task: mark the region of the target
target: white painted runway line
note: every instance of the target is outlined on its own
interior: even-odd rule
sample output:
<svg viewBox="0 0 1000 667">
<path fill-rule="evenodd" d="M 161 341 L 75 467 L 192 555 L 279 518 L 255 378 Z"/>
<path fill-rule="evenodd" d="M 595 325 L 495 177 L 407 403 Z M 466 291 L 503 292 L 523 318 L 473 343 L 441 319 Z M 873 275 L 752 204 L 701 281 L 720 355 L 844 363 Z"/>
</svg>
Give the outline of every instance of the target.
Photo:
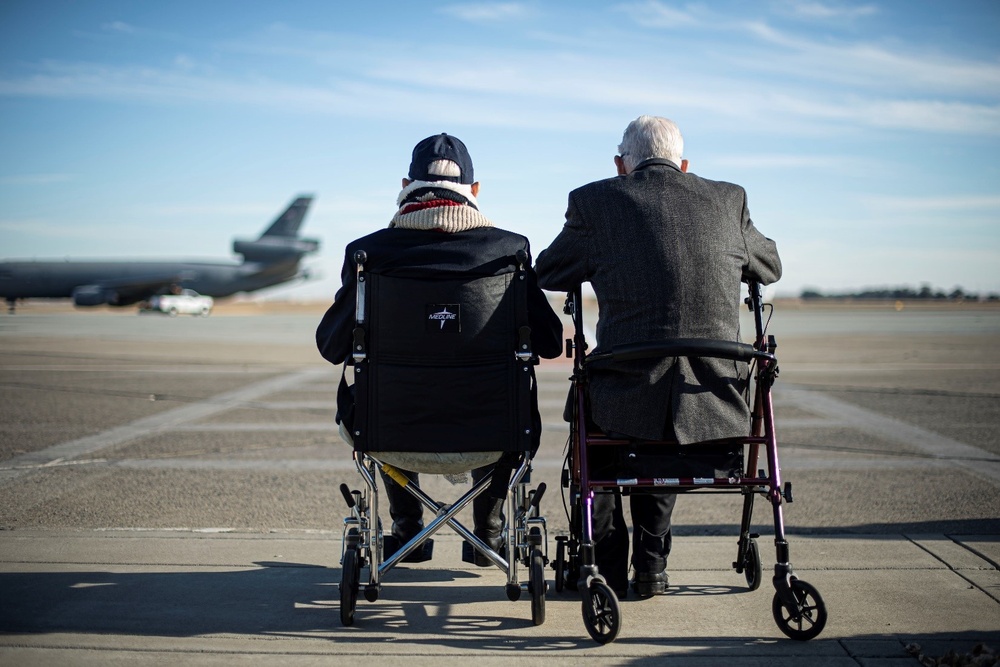
<svg viewBox="0 0 1000 667">
<path fill-rule="evenodd" d="M 271 400 L 266 397 L 285 391 L 308 391 L 321 385 L 328 390 L 329 367 L 315 367 L 282 375 L 85 437 L 14 457 L 0 466 L 0 485 L 6 484 L 35 469 L 65 465 L 112 466 L 134 469 L 141 468 L 252 470 L 341 470 L 353 468 L 351 459 L 212 459 L 184 457 L 74 461 L 84 455 L 94 454 L 150 435 L 166 433 L 314 432 L 321 433 L 335 432 L 333 400 Z M 827 429 L 846 428 L 909 446 L 915 453 L 895 452 L 890 456 L 851 457 L 783 450 L 782 467 L 789 470 L 808 470 L 925 469 L 957 468 L 1000 485 L 1000 457 L 987 451 L 836 399 L 826 393 L 785 384 L 775 390 L 775 406 L 799 408 L 812 415 L 777 422 L 779 441 L 783 428 Z M 331 418 L 292 423 L 203 422 L 205 418 L 234 409 L 249 407 L 258 410 L 329 409 Z M 565 370 L 539 371 L 543 410 L 559 413 L 565 398 L 554 398 L 568 388 Z M 562 453 L 547 452 L 534 461 L 541 467 L 560 466 Z M 543 425 L 548 433 L 568 433 L 568 425 L 560 420 Z"/>
<path fill-rule="evenodd" d="M 238 407 L 267 395 L 301 385 L 327 372 L 326 368 L 311 368 L 282 375 L 212 397 L 204 401 L 186 405 L 122 425 L 97 434 L 55 445 L 41 450 L 20 455 L 6 461 L 0 469 L 0 485 L 6 484 L 31 470 L 54 465 L 132 441 L 151 434 L 169 432 L 183 425 Z"/>
<path fill-rule="evenodd" d="M 775 405 L 792 406 L 805 410 L 833 423 L 890 441 L 907 445 L 923 453 L 974 474 L 1000 486 L 1000 457 L 985 450 L 944 436 L 897 419 L 879 414 L 837 399 L 824 393 L 795 387 L 786 384 L 774 390 Z M 779 444 L 782 425 L 778 423 Z"/>
</svg>

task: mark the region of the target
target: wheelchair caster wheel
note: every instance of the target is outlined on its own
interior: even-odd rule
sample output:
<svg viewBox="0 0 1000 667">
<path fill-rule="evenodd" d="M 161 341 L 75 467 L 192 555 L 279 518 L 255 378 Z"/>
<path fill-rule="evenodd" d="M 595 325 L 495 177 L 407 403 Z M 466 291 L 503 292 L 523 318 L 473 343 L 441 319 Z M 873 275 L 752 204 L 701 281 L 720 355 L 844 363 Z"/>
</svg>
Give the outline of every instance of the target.
<svg viewBox="0 0 1000 667">
<path fill-rule="evenodd" d="M 379 594 L 379 586 L 372 584 L 370 584 L 365 587 L 364 593 L 365 599 L 369 602 L 374 602 L 378 600 Z"/>
<path fill-rule="evenodd" d="M 359 588 L 360 570 L 359 551 L 355 548 L 348 548 L 344 554 L 342 569 L 342 578 L 340 586 L 340 616 L 343 626 L 353 625 Z"/>
<path fill-rule="evenodd" d="M 614 641 L 621 629 L 621 621 L 620 604 L 615 594 L 607 584 L 600 581 L 592 581 L 583 596 L 582 605 L 583 618 L 587 631 L 594 640 L 600 644 L 606 644 Z"/>
<path fill-rule="evenodd" d="M 809 640 L 819 635 L 824 628 L 827 620 L 827 613 L 824 601 L 815 587 L 801 580 L 792 579 L 790 583 L 792 592 L 797 602 L 796 608 L 793 612 L 787 608 L 776 592 L 772 602 L 772 611 L 775 621 L 782 632 L 791 639 L 803 641 Z"/>
<path fill-rule="evenodd" d="M 520 599 L 521 591 L 520 585 L 516 584 L 507 584 L 505 587 L 505 591 L 507 596 L 510 601 L 515 602 Z"/>
</svg>

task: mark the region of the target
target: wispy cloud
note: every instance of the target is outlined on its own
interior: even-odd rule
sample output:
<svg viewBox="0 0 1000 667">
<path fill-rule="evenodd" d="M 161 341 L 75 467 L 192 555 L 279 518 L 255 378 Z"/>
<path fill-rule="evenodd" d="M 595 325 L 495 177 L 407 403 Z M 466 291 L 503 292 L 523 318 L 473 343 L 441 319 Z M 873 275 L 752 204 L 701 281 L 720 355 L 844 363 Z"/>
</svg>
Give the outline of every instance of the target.
<svg viewBox="0 0 1000 667">
<path fill-rule="evenodd" d="M 1000 134 L 1000 105 L 982 105 L 963 102 L 953 102 L 929 100 L 919 101 L 894 100 L 870 103 L 865 110 L 868 122 L 875 126 L 899 129 L 926 130 L 949 133 L 955 132 L 996 136 Z"/>
<path fill-rule="evenodd" d="M 63 183 L 73 180 L 75 176 L 70 174 L 60 173 L 49 173 L 47 174 L 21 174 L 4 176 L 0 176 L 0 185 L 11 185 L 26 186 L 43 185 Z"/>
<path fill-rule="evenodd" d="M 730 155 L 713 158 L 712 163 L 719 166 L 739 168 L 788 169 L 814 168 L 820 169 L 842 168 L 851 162 L 849 158 L 841 156 L 831 156 L 800 154 L 755 154 L 753 155 Z"/>
<path fill-rule="evenodd" d="M 986 95 L 994 97 L 1000 88 L 1000 65 L 995 61 L 979 61 L 947 56 L 920 48 L 891 50 L 878 44 L 822 41 L 778 30 L 764 21 L 755 20 L 744 23 L 742 29 L 753 34 L 761 43 L 779 49 L 767 58 L 741 58 L 739 62 L 745 66 L 750 64 L 759 71 L 781 72 L 801 76 L 805 71 L 817 79 L 884 91 L 919 91 L 926 95 L 964 93 L 977 96 Z"/>
<path fill-rule="evenodd" d="M 729 124 L 744 121 L 790 131 L 825 133 L 849 127 L 1000 136 L 1000 82 L 1000 64 L 901 52 L 864 44 L 819 44 L 756 21 L 740 27 L 754 39 L 753 51 L 737 60 L 703 58 L 694 65 L 665 70 L 654 60 L 649 68 L 636 68 L 631 58 L 606 49 L 568 44 L 553 52 L 548 41 L 531 48 L 454 51 L 465 46 L 428 47 L 418 62 L 408 62 L 411 45 L 382 39 L 276 26 L 260 35 L 220 47 L 225 53 L 240 55 L 239 69 L 222 58 L 205 67 L 190 55 L 176 55 L 170 67 L 127 66 L 47 61 L 22 74 L 0 73 L 0 96 L 127 100 L 159 104 L 240 104 L 295 113 L 385 118 L 405 108 L 410 118 L 502 127 L 569 130 L 601 128 L 608 117 L 639 108 L 685 110 Z M 704 8 L 674 10 L 652 0 L 620 7 L 677 20 L 695 21 Z M 531 10 L 519 2 L 452 7 L 447 11 L 501 12 L 508 16 Z M 299 81 L 260 73 L 268 70 L 245 65 L 246 56 L 256 56 L 263 64 L 310 72 Z M 764 83 L 748 75 L 752 67 L 772 76 Z M 727 28 L 705 21 L 708 31 L 736 30 L 733 18 Z"/>
<path fill-rule="evenodd" d="M 167 32 L 142 25 L 117 20 L 102 23 L 95 28 L 75 28 L 71 33 L 73 37 L 89 41 L 96 41 L 106 44 L 112 43 L 118 40 L 143 40 L 147 47 L 152 41 L 173 42 L 186 42 L 178 33 Z"/>
<path fill-rule="evenodd" d="M 780 10 L 785 10 L 790 14 L 797 17 L 816 20 L 845 19 L 853 19 L 875 15 L 879 11 L 876 5 L 861 5 L 821 2 L 809 0 L 786 0 L 777 5 Z"/>
<path fill-rule="evenodd" d="M 335 69 L 352 60 L 352 53 L 368 54 L 360 68 L 365 76 L 353 82 L 363 87 L 377 87 L 387 96 L 400 91 L 417 98 L 443 90 L 475 94 L 482 104 L 466 97 L 450 100 L 472 113 L 491 118 L 498 104 L 507 120 L 512 110 L 519 117 L 516 124 L 552 126 L 545 113 L 579 115 L 584 101 L 591 110 L 662 106 L 706 111 L 729 119 L 740 117 L 773 119 L 777 124 L 854 123 L 864 127 L 1000 135 L 1000 121 L 995 117 L 1000 79 L 1000 63 L 935 55 L 923 49 L 892 48 L 853 42 L 821 42 L 774 28 L 762 21 L 749 22 L 745 17 L 713 15 L 703 4 L 674 9 L 657 0 L 618 5 L 615 10 L 628 12 L 633 21 L 651 17 L 696 24 L 699 40 L 705 32 L 706 53 L 713 54 L 712 44 L 728 42 L 733 35 L 749 36 L 752 49 L 739 57 L 702 58 L 697 63 L 663 69 L 653 60 L 649 69 L 636 69 L 632 60 L 594 45 L 617 42 L 593 34 L 589 46 L 564 40 L 553 53 L 551 34 L 534 49 L 521 47 L 517 52 L 477 50 L 460 59 L 466 66 L 457 70 L 453 45 L 446 51 L 429 50 L 421 60 L 402 69 L 398 65 L 408 46 L 317 32 L 287 31 L 273 35 L 268 48 L 289 49 L 288 44 L 309 45 L 300 55 Z M 774 84 L 752 80 L 751 72 L 771 74 Z M 444 65 L 453 76 L 440 76 Z"/>
<path fill-rule="evenodd" d="M 101 26 L 102 30 L 109 32 L 113 32 L 129 34 L 135 34 L 137 31 L 135 27 L 122 21 L 114 21 L 112 22 L 106 23 Z"/>
<path fill-rule="evenodd" d="M 680 37 L 696 40 L 705 54 L 720 58 L 733 73 L 745 72 L 766 73 L 784 77 L 789 81 L 811 81 L 813 85 L 834 83 L 886 94 L 959 95 L 994 98 L 1000 90 L 1000 62 L 994 59 L 975 60 L 944 54 L 921 44 L 894 43 L 890 45 L 871 41 L 853 41 L 824 34 L 819 39 L 815 33 L 779 29 L 762 13 L 719 13 L 707 5 L 687 5 L 680 9 L 658 0 L 616 5 L 615 10 L 625 13 L 635 24 L 646 28 L 666 30 L 682 27 L 686 30 Z M 780 14 L 831 20 L 868 16 L 878 12 L 874 5 L 852 5 L 790 0 L 774 5 Z M 739 42 L 740 48 L 727 48 L 735 41 Z"/>
<path fill-rule="evenodd" d="M 87 239 L 98 238 L 103 234 L 117 233 L 123 230 L 116 227 L 102 227 L 91 224 L 85 225 L 66 225 L 63 221 L 53 222 L 48 220 L 27 218 L 29 219 L 14 219 L 0 220 L 0 232 L 11 234 L 22 234 L 45 238 L 82 238 Z M 137 232 L 136 237 L 140 236 Z"/>
<path fill-rule="evenodd" d="M 405 107 L 410 117 L 492 126 L 549 129 L 593 128 L 602 115 L 636 107 L 688 109 L 716 114 L 721 118 L 766 118 L 775 123 L 815 122 L 953 133 L 1000 135 L 1000 109 L 995 105 L 929 100 L 898 100 L 835 96 L 823 99 L 807 89 L 767 95 L 746 82 L 720 80 L 707 75 L 676 79 L 667 90 L 655 79 L 639 74 L 621 76 L 625 63 L 587 58 L 550 59 L 540 64 L 536 54 L 517 54 L 500 61 L 491 57 L 468 64 L 479 76 L 439 77 L 441 69 L 430 56 L 401 73 L 386 65 L 371 68 L 365 77 L 314 84 L 303 84 L 222 73 L 195 71 L 186 64 L 172 69 L 61 63 L 47 63 L 30 77 L 0 79 L 0 96 L 125 100 L 174 105 L 198 103 L 250 105 L 293 113 L 386 117 Z"/>
<path fill-rule="evenodd" d="M 529 18 L 533 14 L 533 10 L 525 4 L 513 2 L 503 2 L 493 3 L 486 2 L 482 3 L 455 4 L 439 8 L 438 12 L 466 21 L 478 23 L 518 20 Z"/>
<path fill-rule="evenodd" d="M 903 197 L 892 197 L 886 196 L 870 197 L 865 200 L 869 205 L 880 210 L 903 212 L 924 211 L 969 211 L 973 210 L 992 211 L 1000 211 L 1000 195 L 952 195 L 950 196 Z"/>
<path fill-rule="evenodd" d="M 690 3 L 679 7 L 673 3 L 668 3 L 663 0 L 645 0 L 641 2 L 629 2 L 618 5 L 614 9 L 626 13 L 636 24 L 649 28 L 671 28 L 696 26 L 707 29 L 718 30 L 730 30 L 741 20 L 732 12 L 723 13 L 713 9 L 711 5 L 699 3 Z M 852 20 L 877 14 L 879 9 L 874 5 L 858 5 L 839 3 L 822 2 L 811 0 L 779 0 L 771 4 L 776 14 L 812 21 L 835 21 Z"/>
<path fill-rule="evenodd" d="M 677 9 L 657 0 L 647 0 L 643 2 L 637 2 L 618 5 L 615 9 L 628 15 L 638 25 L 649 28 L 665 28 L 669 29 L 697 25 L 702 22 L 691 9 Z"/>
</svg>

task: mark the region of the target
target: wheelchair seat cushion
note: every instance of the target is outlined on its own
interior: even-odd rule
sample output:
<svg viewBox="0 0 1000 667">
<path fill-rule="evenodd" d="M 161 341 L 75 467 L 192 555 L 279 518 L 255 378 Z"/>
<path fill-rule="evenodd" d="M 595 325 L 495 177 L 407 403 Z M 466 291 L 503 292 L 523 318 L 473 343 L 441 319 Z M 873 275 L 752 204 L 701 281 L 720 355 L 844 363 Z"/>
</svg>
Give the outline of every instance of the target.
<svg viewBox="0 0 1000 667">
<path fill-rule="evenodd" d="M 496 463 L 501 456 L 503 452 L 371 452 L 372 456 L 385 463 L 407 470 L 423 473 L 449 475 L 467 472 L 473 469 Z"/>
</svg>

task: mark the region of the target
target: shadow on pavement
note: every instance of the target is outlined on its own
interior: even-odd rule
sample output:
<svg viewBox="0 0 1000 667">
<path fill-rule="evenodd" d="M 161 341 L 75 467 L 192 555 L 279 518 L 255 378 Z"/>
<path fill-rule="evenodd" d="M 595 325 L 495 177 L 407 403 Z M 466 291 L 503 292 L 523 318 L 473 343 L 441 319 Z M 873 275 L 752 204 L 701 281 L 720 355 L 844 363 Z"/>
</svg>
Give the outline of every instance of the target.
<svg viewBox="0 0 1000 667">
<path fill-rule="evenodd" d="M 802 535 L 843 536 L 853 538 L 859 535 L 913 534 L 939 534 L 968 536 L 979 535 L 1000 535 L 1000 518 L 985 518 L 981 519 L 931 520 L 911 522 L 854 524 L 850 525 L 828 526 L 786 525 L 786 535 Z M 739 536 L 739 519 L 737 515 L 732 525 L 714 524 L 675 524 L 672 528 L 672 533 L 675 537 L 682 536 Z M 763 507 L 759 511 L 761 516 L 756 518 L 751 529 L 764 535 L 773 534 L 773 523 L 766 522 L 764 518 L 769 516 L 770 507 Z"/>
</svg>

